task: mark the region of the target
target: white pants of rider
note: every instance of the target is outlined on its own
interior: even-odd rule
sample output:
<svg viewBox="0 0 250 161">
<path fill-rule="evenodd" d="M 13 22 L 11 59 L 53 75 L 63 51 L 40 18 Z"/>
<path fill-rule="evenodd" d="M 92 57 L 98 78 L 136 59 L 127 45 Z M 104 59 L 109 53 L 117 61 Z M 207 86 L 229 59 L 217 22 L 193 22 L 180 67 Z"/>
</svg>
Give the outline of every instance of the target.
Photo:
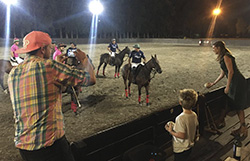
<svg viewBox="0 0 250 161">
<path fill-rule="evenodd" d="M 11 61 L 11 65 L 13 66 L 17 66 L 19 64 L 23 62 L 23 61 L 24 60 L 19 57 L 15 57 L 15 61 L 13 61 L 15 62 Z M 13 59 L 12 58 L 12 60 L 13 60 Z"/>
<path fill-rule="evenodd" d="M 16 57 L 16 60 L 18 64 L 22 63 L 24 60 L 19 57 Z"/>
<path fill-rule="evenodd" d="M 144 65 L 142 62 L 140 63 L 133 63 L 131 64 L 131 68 L 137 68 L 137 66 L 141 64 L 142 65 Z"/>
<path fill-rule="evenodd" d="M 111 57 L 115 57 L 116 52 L 109 52 L 109 53 Z"/>
</svg>

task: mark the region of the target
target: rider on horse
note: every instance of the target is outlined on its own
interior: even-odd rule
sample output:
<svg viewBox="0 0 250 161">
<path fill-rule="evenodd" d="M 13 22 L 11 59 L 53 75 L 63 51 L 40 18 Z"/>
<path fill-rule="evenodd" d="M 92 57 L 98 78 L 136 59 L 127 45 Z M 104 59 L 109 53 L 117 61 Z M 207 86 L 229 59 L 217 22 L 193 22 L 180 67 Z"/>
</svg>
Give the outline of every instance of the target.
<svg viewBox="0 0 250 161">
<path fill-rule="evenodd" d="M 67 48 L 66 55 L 68 58 L 66 64 L 67 64 L 71 66 L 75 65 L 76 67 L 77 61 L 77 60 L 75 56 L 74 52 L 77 51 L 77 48 L 75 43 L 74 42 L 70 42 L 70 46 L 71 45 L 68 49 Z"/>
<path fill-rule="evenodd" d="M 136 78 L 138 71 L 137 69 L 139 65 L 142 65 L 145 64 L 146 60 L 146 57 L 145 57 L 143 52 L 140 49 L 140 45 L 138 44 L 136 44 L 132 47 L 136 50 L 134 50 L 130 53 L 128 63 L 131 64 L 131 69 L 133 74 L 133 78 L 132 82 L 135 83 Z M 144 59 L 143 64 L 141 62 L 142 57 Z M 131 62 L 131 57 L 132 59 L 132 65 Z"/>
<path fill-rule="evenodd" d="M 112 41 L 109 45 L 108 48 L 107 48 L 111 57 L 110 65 L 114 65 L 115 55 L 117 54 L 116 51 L 117 48 L 120 53 L 121 50 L 119 48 L 117 42 L 116 44 L 116 39 L 112 39 Z"/>
<path fill-rule="evenodd" d="M 53 60 L 56 60 L 56 58 L 59 54 L 60 56 L 64 50 L 66 46 L 65 44 L 61 43 L 59 44 L 58 44 L 57 48 L 53 55 Z"/>
<path fill-rule="evenodd" d="M 23 59 L 19 57 L 20 56 L 16 53 L 16 49 L 17 51 L 19 49 L 18 44 L 19 46 L 19 39 L 18 38 L 14 38 L 13 43 L 13 45 L 11 47 L 11 59 L 10 60 L 12 61 L 10 61 L 12 65 L 12 66 L 16 66 L 24 61 L 23 60 Z"/>
</svg>

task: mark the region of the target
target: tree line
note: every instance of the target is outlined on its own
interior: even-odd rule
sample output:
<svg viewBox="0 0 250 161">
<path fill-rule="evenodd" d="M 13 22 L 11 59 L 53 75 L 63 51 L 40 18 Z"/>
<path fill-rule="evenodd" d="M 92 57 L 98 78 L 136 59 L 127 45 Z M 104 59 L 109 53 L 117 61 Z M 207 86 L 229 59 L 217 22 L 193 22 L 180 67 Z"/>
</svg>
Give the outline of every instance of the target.
<svg viewBox="0 0 250 161">
<path fill-rule="evenodd" d="M 207 1 L 201 0 L 128 0 L 103 0 L 104 12 L 99 16 L 98 23 L 98 38 L 105 38 L 117 37 L 122 38 L 165 38 L 188 37 L 192 38 L 205 37 L 213 15 L 211 13 L 216 6 L 218 0 L 211 0 Z M 11 37 L 22 37 L 29 32 L 33 30 L 41 30 L 47 32 L 54 38 L 89 38 L 92 15 L 88 9 L 89 0 L 19 0 L 17 6 L 11 6 Z M 250 37 L 250 23 L 248 17 L 250 10 L 244 7 L 249 5 L 249 0 L 228 0 L 222 2 L 222 14 L 218 16 L 216 23 L 214 34 L 215 37 Z M 0 14 L 0 28 L 0 37 L 4 37 L 6 13 L 6 6 L 1 5 Z"/>
</svg>

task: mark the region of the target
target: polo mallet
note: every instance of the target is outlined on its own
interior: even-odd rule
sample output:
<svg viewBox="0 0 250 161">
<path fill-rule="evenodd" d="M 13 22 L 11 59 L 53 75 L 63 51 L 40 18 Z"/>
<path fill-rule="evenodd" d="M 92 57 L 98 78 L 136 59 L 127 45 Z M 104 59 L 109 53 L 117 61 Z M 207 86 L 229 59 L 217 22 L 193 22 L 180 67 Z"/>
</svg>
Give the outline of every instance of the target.
<svg viewBox="0 0 250 161">
<path fill-rule="evenodd" d="M 205 130 L 214 134 L 219 134 L 219 135 L 223 132 L 220 132 L 217 128 L 215 124 L 215 122 L 213 118 L 213 116 L 211 112 L 210 108 L 206 103 L 205 106 L 205 112 L 207 124 L 207 128 L 205 128 Z M 203 94 L 204 92 L 207 88 L 207 84 L 204 84 L 204 88 L 205 87 L 202 91 Z M 211 123 L 209 122 L 209 116 L 211 120 Z"/>
<path fill-rule="evenodd" d="M 81 105 L 79 101 L 78 97 L 75 90 L 73 86 L 71 86 L 72 89 L 77 102 L 79 108 L 80 106 L 81 108 Z"/>
</svg>

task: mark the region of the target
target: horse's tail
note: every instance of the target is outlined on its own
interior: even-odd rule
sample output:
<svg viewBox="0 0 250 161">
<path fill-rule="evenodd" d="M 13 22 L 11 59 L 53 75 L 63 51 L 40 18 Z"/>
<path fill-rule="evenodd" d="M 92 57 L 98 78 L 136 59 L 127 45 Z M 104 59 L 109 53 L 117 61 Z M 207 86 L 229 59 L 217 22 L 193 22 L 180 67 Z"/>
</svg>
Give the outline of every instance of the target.
<svg viewBox="0 0 250 161">
<path fill-rule="evenodd" d="M 122 75 L 124 79 L 128 80 L 129 78 L 130 72 L 131 72 L 129 64 L 125 64 L 122 69 Z"/>
<path fill-rule="evenodd" d="M 103 53 L 105 54 L 101 54 L 100 57 L 100 64 L 102 61 L 102 63 L 106 62 L 104 63 L 109 63 L 111 60 L 111 56 L 107 53 Z"/>
</svg>

